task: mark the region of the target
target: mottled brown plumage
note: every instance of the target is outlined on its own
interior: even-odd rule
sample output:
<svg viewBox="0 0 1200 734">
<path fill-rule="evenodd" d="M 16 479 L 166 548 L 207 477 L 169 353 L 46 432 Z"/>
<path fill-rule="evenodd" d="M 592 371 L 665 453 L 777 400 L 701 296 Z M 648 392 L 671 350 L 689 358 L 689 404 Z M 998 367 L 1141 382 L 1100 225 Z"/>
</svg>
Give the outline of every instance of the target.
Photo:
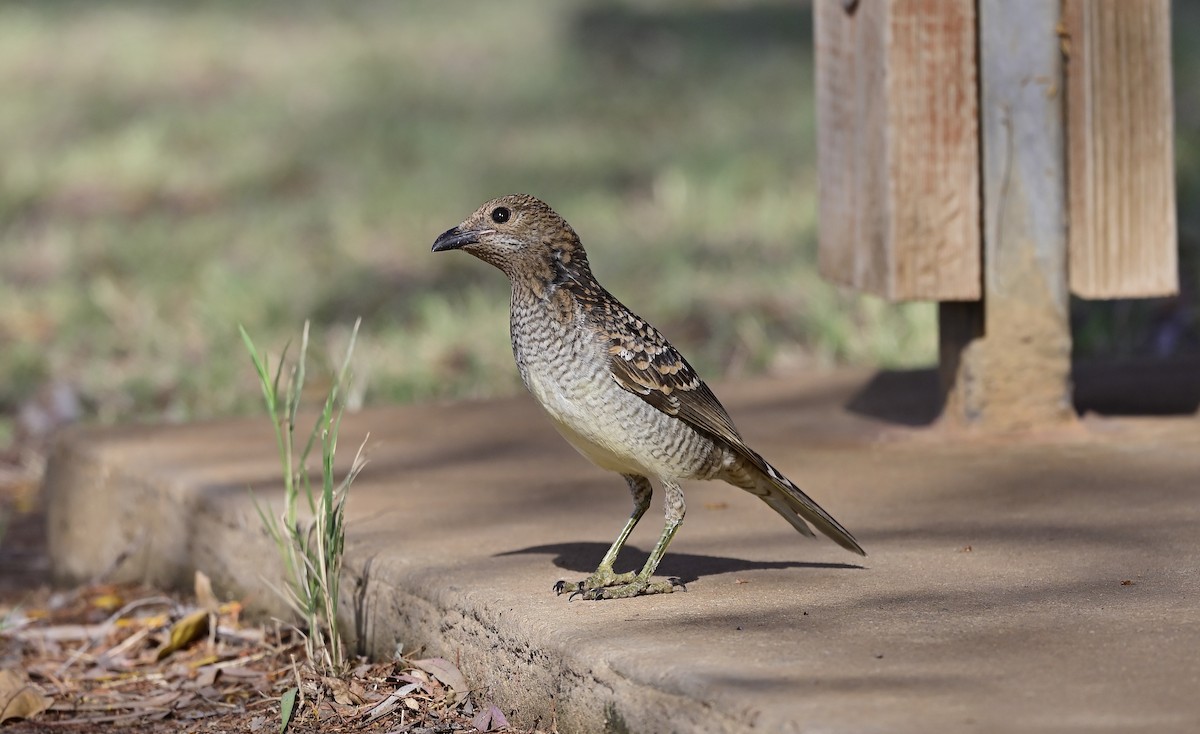
<svg viewBox="0 0 1200 734">
<path fill-rule="evenodd" d="M 621 304 L 596 281 L 576 232 L 546 204 L 528 195 L 510 195 L 490 201 L 457 226 L 437 237 L 433 250 L 462 249 L 502 270 L 512 282 L 510 332 L 515 359 L 524 383 L 568 441 L 597 465 L 625 475 L 635 502 L 633 514 L 595 573 L 573 588 L 588 598 L 611 598 L 672 591 L 677 581 L 651 583 L 650 578 L 682 519 L 685 505 L 678 481 L 686 479 L 721 479 L 758 496 L 803 534 L 813 536 L 806 520 L 847 550 L 866 555 L 848 531 L 745 443 L 724 408 L 679 352 L 654 327 Z M 621 546 L 648 506 L 651 493 L 649 478 L 657 478 L 664 487 L 666 524 L 661 538 L 640 573 L 615 574 L 612 567 Z"/>
</svg>

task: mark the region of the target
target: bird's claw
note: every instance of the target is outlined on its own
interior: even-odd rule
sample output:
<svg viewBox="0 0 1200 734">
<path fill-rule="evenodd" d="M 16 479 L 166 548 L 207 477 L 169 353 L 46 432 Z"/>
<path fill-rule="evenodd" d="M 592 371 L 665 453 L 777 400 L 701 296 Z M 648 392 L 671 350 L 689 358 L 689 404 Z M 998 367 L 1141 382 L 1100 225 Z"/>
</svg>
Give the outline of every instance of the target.
<svg viewBox="0 0 1200 734">
<path fill-rule="evenodd" d="M 564 580 L 560 580 L 552 587 L 556 595 L 560 595 L 567 592 L 567 590 L 571 585 Z M 573 585 L 576 587 L 572 592 L 572 596 L 577 593 L 581 592 L 585 589 L 584 582 L 580 581 Z"/>
<path fill-rule="evenodd" d="M 568 601 L 573 601 L 577 596 L 586 601 L 605 600 L 647 595 L 670 593 L 677 589 L 681 589 L 686 592 L 688 588 L 679 577 L 671 577 L 664 581 L 652 582 L 638 580 L 625 584 L 613 586 L 588 588 L 584 582 L 579 582 L 574 590 L 568 595 Z M 562 583 L 563 594 L 568 586 Z"/>
<path fill-rule="evenodd" d="M 571 593 L 568 597 L 569 602 L 573 600 L 576 596 L 580 596 L 583 600 L 599 600 L 604 598 L 604 588 L 599 588 L 587 589 L 583 588 L 581 583 L 579 588 Z"/>
</svg>

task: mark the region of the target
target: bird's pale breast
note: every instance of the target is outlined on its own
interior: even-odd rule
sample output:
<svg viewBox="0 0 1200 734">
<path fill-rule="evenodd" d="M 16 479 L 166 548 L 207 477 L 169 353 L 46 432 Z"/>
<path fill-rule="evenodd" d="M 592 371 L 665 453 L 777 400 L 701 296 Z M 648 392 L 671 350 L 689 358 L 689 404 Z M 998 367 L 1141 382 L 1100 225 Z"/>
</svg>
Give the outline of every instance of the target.
<svg viewBox="0 0 1200 734">
<path fill-rule="evenodd" d="M 524 305 L 514 302 L 511 327 L 513 352 L 525 386 L 550 416 L 557 429 L 577 450 L 603 469 L 668 479 L 707 478 L 716 471 L 713 441 L 674 417 L 665 414 L 618 385 L 610 372 L 608 346 L 594 330 L 588 328 L 579 314 L 566 320 L 538 311 L 545 306 L 537 303 Z"/>
</svg>

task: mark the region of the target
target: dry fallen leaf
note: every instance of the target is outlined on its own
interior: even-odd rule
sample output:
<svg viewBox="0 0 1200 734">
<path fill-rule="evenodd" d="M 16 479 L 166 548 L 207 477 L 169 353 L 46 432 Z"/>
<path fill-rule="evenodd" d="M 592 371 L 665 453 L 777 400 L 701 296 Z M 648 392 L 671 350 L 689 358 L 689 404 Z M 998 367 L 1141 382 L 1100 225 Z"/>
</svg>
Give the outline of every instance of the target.
<svg viewBox="0 0 1200 734">
<path fill-rule="evenodd" d="M 196 689 L 214 686 L 222 670 L 211 663 L 198 668 L 196 678 L 192 683 L 191 687 Z"/>
<path fill-rule="evenodd" d="M 236 623 L 240 620 L 240 616 L 244 606 L 239 601 L 232 601 L 230 602 L 222 603 L 219 607 L 217 611 L 219 615 L 230 617 L 232 622 Z"/>
<path fill-rule="evenodd" d="M 196 605 L 182 607 L 181 619 L 143 608 L 150 606 L 178 606 L 181 602 L 151 595 L 151 590 L 99 586 L 75 591 L 61 599 L 50 598 L 40 606 L 48 611 L 41 620 L 8 629 L 0 641 L 12 669 L 31 690 L 29 699 L 15 700 L 15 691 L 4 691 L 0 703 L 4 719 L 33 714 L 35 727 L 48 724 L 127 731 L 156 729 L 158 721 L 172 717 L 189 722 L 211 716 L 231 717 L 239 723 L 222 729 L 270 734 L 281 729 L 281 694 L 289 687 L 295 693 L 289 728 L 299 727 L 301 719 L 325 729 L 360 722 L 388 732 L 403 724 L 419 727 L 453 721 L 457 729 L 471 731 L 471 720 L 488 706 L 470 706 L 465 682 L 455 665 L 434 658 L 415 666 L 408 660 L 359 664 L 352 675 L 339 677 L 345 685 L 329 684 L 308 668 L 291 682 L 288 661 L 303 655 L 303 640 L 297 633 L 277 627 L 241 627 L 236 620 L 240 604 L 221 604 L 219 614 L 206 617 Z M 98 607 L 91 601 L 107 594 L 133 599 L 119 613 L 96 625 Z M 483 727 L 493 732 L 506 728 L 490 710 Z M 6 722 L 0 729 L 3 734 L 14 725 Z"/>
<path fill-rule="evenodd" d="M 2 670 L 0 674 L 0 723 L 10 719 L 30 719 L 45 710 L 53 703 L 52 699 L 46 696 L 22 674 L 9 670 Z"/>
<path fill-rule="evenodd" d="M 472 723 L 479 732 L 489 732 L 507 728 L 509 725 L 504 715 L 500 709 L 492 703 L 485 707 L 473 718 Z"/>
<path fill-rule="evenodd" d="M 408 676 L 414 680 L 424 683 L 428 683 L 431 677 L 423 671 L 414 669 L 409 672 Z"/>
<path fill-rule="evenodd" d="M 399 705 L 403 702 L 407 705 L 409 701 L 413 702 L 410 708 L 417 706 L 415 700 L 405 698 L 422 686 L 418 683 L 409 683 L 390 694 L 381 702 L 372 708 L 367 715 L 368 721 L 372 721 L 391 712 Z"/>
<path fill-rule="evenodd" d="M 157 614 L 152 616 L 140 617 L 125 617 L 118 619 L 111 625 L 120 629 L 141 629 L 156 630 L 165 626 L 169 623 L 170 617 L 165 614 Z"/>
<path fill-rule="evenodd" d="M 365 703 L 365 699 L 344 680 L 338 678 L 328 677 L 323 677 L 322 681 L 332 694 L 336 703 L 347 706 L 354 706 Z"/>
<path fill-rule="evenodd" d="M 460 671 L 450 662 L 442 658 L 431 658 L 422 660 L 412 661 L 413 665 L 429 673 L 453 691 L 453 702 L 457 703 L 463 700 L 469 693 L 469 688 Z"/>
<path fill-rule="evenodd" d="M 118 593 L 107 593 L 93 597 L 90 601 L 90 605 L 102 611 L 110 613 L 117 610 L 125 603 L 123 598 Z"/>
<path fill-rule="evenodd" d="M 156 659 L 160 661 L 175 651 L 182 649 L 207 635 L 209 627 L 209 611 L 201 609 L 193 612 L 180 619 L 172 626 L 169 639 L 157 652 Z"/>
<path fill-rule="evenodd" d="M 221 603 L 213 593 L 211 581 L 207 575 L 200 571 L 196 571 L 194 581 L 194 590 L 199 606 L 211 612 L 216 613 L 221 608 Z"/>
</svg>

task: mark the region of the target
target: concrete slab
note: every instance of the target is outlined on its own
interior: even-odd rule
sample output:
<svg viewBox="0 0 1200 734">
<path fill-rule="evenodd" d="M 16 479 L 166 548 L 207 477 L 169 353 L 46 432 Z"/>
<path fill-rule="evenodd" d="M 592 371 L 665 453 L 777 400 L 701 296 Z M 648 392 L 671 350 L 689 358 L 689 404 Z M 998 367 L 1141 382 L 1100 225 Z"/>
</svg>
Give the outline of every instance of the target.
<svg viewBox="0 0 1200 734">
<path fill-rule="evenodd" d="M 853 531 L 871 555 L 859 560 L 830 542 L 804 539 L 753 497 L 716 482 L 688 484 L 688 516 L 659 571 L 689 580 L 687 593 L 598 603 L 571 602 L 550 592 L 556 579 L 576 580 L 591 571 L 627 516 L 629 501 L 622 480 L 590 466 L 560 439 L 527 398 L 372 410 L 345 419 L 343 441 L 349 450 L 368 431 L 370 463 L 351 492 L 344 609 L 361 649 L 380 655 L 420 646 L 459 662 L 471 681 L 524 724 L 567 731 L 683 732 L 1196 731 L 1200 722 L 1200 421 L 1193 417 L 1089 419 L 1076 429 L 1038 436 L 956 438 L 895 423 L 928 420 L 929 376 L 850 373 L 719 386 L 717 391 L 750 441 Z M 50 549 L 59 575 L 78 578 L 116 567 L 118 575 L 187 586 L 196 567 L 208 573 L 226 593 L 275 604 L 261 578 L 278 572 L 245 488 L 269 497 L 278 487 L 270 427 L 257 420 L 75 433 L 62 443 L 48 470 Z M 638 566 L 660 530 L 656 502 L 617 568 Z"/>
</svg>

